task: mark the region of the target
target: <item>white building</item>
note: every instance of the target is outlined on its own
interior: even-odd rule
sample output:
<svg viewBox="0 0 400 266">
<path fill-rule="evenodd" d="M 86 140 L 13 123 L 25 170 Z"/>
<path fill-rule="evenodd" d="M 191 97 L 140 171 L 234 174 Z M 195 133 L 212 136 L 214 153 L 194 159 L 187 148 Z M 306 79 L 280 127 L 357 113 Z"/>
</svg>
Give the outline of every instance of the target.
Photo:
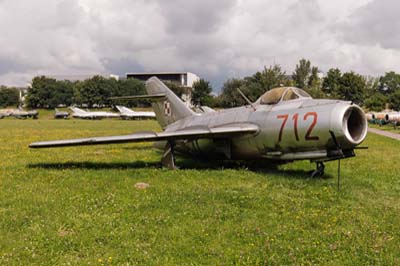
<svg viewBox="0 0 400 266">
<path fill-rule="evenodd" d="M 135 78 L 144 81 L 154 76 L 155 76 L 161 80 L 166 81 L 175 82 L 182 86 L 191 88 L 193 87 L 193 83 L 201 79 L 196 74 L 189 72 L 148 72 L 146 73 L 127 73 L 126 76 L 128 78 Z"/>
<path fill-rule="evenodd" d="M 167 81 L 176 83 L 181 86 L 187 88 L 186 92 L 182 96 L 182 100 L 189 106 L 191 102 L 192 89 L 195 82 L 200 80 L 200 77 L 193 73 L 189 72 L 150 72 L 146 73 L 127 73 L 126 76 L 127 79 L 131 78 L 135 78 L 139 80 L 144 81 L 154 76 L 158 78 L 163 81 Z"/>
</svg>

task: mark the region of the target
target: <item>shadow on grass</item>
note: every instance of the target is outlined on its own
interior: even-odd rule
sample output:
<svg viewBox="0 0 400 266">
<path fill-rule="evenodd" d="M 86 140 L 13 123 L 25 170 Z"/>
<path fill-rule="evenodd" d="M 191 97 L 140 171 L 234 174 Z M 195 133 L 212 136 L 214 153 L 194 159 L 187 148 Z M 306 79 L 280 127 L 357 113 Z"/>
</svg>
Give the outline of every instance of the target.
<svg viewBox="0 0 400 266">
<path fill-rule="evenodd" d="M 142 161 L 130 162 L 118 162 L 112 163 L 94 162 L 90 162 L 86 161 L 84 162 L 76 162 L 54 163 L 46 163 L 28 164 L 28 168 L 54 169 L 58 170 L 73 169 L 87 169 L 91 170 L 124 169 L 131 169 L 152 168 L 157 168 L 161 167 L 161 162 L 146 162 Z"/>
<path fill-rule="evenodd" d="M 234 170 L 248 170 L 257 173 L 280 176 L 286 178 L 292 178 L 303 179 L 310 178 L 310 171 L 299 169 L 294 170 L 280 169 L 279 167 L 283 163 L 279 163 L 267 161 L 222 161 L 218 160 L 212 161 L 185 159 L 177 159 L 177 165 L 180 170 L 190 170 L 194 169 L 199 170 L 221 170 L 225 169 Z M 82 162 L 49 163 L 27 164 L 28 168 L 54 169 L 58 170 L 75 169 L 103 170 L 124 169 L 135 169 L 158 168 L 162 168 L 161 162 L 157 161 L 147 162 L 149 161 L 121 162 L 91 162 L 86 161 Z M 334 178 L 331 175 L 325 174 L 323 177 L 315 179 L 323 179 Z"/>
</svg>

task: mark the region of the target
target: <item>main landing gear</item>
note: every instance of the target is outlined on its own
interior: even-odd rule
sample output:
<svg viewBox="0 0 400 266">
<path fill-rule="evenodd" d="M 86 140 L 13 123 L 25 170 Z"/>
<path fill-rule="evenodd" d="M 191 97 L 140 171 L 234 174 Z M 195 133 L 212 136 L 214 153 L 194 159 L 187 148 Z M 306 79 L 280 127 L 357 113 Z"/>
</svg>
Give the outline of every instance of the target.
<svg viewBox="0 0 400 266">
<path fill-rule="evenodd" d="M 163 167 L 165 167 L 171 170 L 177 169 L 176 168 L 175 164 L 175 160 L 174 149 L 175 145 L 174 141 L 168 141 L 165 147 L 161 162 Z"/>
<path fill-rule="evenodd" d="M 311 178 L 318 177 L 320 177 L 324 175 L 324 172 L 325 166 L 323 162 L 316 162 L 316 170 L 312 171 L 311 176 Z"/>
</svg>

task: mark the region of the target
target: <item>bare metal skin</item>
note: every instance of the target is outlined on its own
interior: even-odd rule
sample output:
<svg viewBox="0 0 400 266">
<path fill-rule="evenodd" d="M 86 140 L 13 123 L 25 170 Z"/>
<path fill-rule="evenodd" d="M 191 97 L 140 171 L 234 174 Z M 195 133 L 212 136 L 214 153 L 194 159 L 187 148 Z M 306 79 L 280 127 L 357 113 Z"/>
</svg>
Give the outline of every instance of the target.
<svg viewBox="0 0 400 266">
<path fill-rule="evenodd" d="M 156 116 L 154 112 L 144 111 L 134 111 L 129 108 L 122 106 L 117 105 L 116 107 L 120 113 L 120 117 L 123 119 L 127 120 L 131 119 L 148 118 L 156 118 Z"/>
<path fill-rule="evenodd" d="M 37 119 L 38 117 L 38 111 L 36 110 L 29 111 L 25 111 L 21 109 L 8 109 L 0 111 L 0 119 L 10 116 L 20 119 L 24 119 L 29 118 Z"/>
<path fill-rule="evenodd" d="M 307 93 L 297 88 L 287 87 L 274 89 L 266 93 L 251 105 L 218 111 L 199 114 L 192 111 L 171 91 L 159 80 L 154 77 L 146 81 L 146 88 L 150 98 L 154 98 L 153 107 L 157 119 L 164 131 L 160 132 L 141 132 L 130 135 L 40 142 L 30 144 L 30 148 L 37 148 L 114 143 L 156 141 L 156 146 L 165 150 L 162 160 L 163 165 L 170 168 L 174 168 L 174 151 L 189 155 L 202 155 L 209 158 L 219 157 L 224 159 L 247 160 L 267 159 L 285 161 L 302 160 L 306 159 L 317 162 L 318 168 L 314 174 L 323 175 L 323 162 L 355 156 L 354 149 L 365 139 L 367 132 L 367 124 L 365 115 L 360 107 L 350 102 L 335 100 L 312 99 Z"/>
<path fill-rule="evenodd" d="M 112 118 L 119 118 L 120 116 L 119 114 L 110 112 L 100 111 L 93 111 L 95 112 L 90 111 L 86 111 L 76 107 L 70 107 L 70 108 L 73 112 L 72 117 L 76 118 L 85 119 L 93 119 Z"/>
</svg>

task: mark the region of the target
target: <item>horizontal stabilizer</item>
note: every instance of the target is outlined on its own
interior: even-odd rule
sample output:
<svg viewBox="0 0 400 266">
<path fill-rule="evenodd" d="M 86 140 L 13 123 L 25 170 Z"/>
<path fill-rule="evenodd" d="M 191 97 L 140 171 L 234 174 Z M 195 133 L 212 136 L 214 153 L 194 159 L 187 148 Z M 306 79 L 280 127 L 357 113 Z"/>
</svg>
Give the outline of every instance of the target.
<svg viewBox="0 0 400 266">
<path fill-rule="evenodd" d="M 166 96 L 166 94 L 162 93 L 158 94 L 148 95 L 141 95 L 127 96 L 111 97 L 108 99 L 113 100 L 136 100 L 151 99 L 155 100 L 164 99 Z"/>
<path fill-rule="evenodd" d="M 213 128 L 201 127 L 189 128 L 177 131 L 169 132 L 154 132 L 150 131 L 144 132 L 140 132 L 129 135 L 99 137 L 64 140 L 37 142 L 30 144 L 29 148 L 40 148 L 59 147 L 70 146 L 93 145 L 119 143 L 142 142 L 173 140 L 181 140 L 205 138 L 228 138 L 240 135 L 249 134 L 253 134 L 258 132 L 258 126 L 251 124 L 240 124 L 231 126 L 217 127 Z"/>
</svg>

